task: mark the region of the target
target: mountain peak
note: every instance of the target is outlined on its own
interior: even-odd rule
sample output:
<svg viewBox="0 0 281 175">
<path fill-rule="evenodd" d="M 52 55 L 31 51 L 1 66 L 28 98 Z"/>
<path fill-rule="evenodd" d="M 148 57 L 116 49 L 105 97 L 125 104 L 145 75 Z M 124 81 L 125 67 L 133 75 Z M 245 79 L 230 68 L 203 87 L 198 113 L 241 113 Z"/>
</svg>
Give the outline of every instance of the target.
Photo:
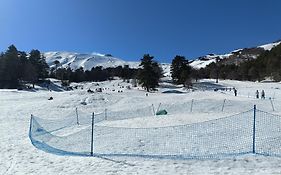
<svg viewBox="0 0 281 175">
<path fill-rule="evenodd" d="M 121 59 L 114 57 L 109 54 L 92 53 L 88 54 L 81 53 L 67 52 L 46 52 L 42 55 L 44 55 L 46 59 L 46 61 L 50 67 L 54 67 L 55 65 L 54 61 L 55 62 L 56 60 L 60 62 L 60 67 L 64 67 L 65 68 L 69 67 L 74 70 L 83 67 L 85 71 L 86 70 L 90 70 L 94 67 L 99 66 L 103 66 L 104 68 L 111 67 L 123 66 L 127 64 L 132 64 L 131 66 L 136 67 L 134 66 L 136 65 L 131 62 L 127 62 Z"/>
</svg>

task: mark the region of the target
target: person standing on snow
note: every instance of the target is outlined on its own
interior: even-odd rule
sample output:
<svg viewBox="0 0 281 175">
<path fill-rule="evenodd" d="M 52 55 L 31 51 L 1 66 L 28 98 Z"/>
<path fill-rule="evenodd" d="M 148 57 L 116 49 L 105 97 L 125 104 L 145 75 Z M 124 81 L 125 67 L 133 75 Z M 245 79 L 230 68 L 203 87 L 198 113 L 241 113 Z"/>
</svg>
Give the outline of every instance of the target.
<svg viewBox="0 0 281 175">
<path fill-rule="evenodd" d="M 234 95 L 237 96 L 237 90 L 238 89 L 234 88 Z"/>
<path fill-rule="evenodd" d="M 262 90 L 261 95 L 261 99 L 265 99 L 265 94 L 264 90 Z"/>
<path fill-rule="evenodd" d="M 259 96 L 259 91 L 257 89 L 256 93 L 256 97 L 258 100 Z"/>
</svg>

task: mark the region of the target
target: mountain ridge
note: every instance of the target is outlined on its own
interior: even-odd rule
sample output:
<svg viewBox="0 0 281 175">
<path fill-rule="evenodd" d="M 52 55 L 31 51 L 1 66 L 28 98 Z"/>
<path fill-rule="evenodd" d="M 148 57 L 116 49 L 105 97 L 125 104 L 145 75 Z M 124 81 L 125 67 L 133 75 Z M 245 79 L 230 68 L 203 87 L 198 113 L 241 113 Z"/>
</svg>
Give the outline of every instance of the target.
<svg viewBox="0 0 281 175">
<path fill-rule="evenodd" d="M 58 67 L 68 68 L 69 67 L 74 70 L 78 69 L 78 68 L 82 67 L 86 70 L 90 70 L 94 67 L 99 66 L 106 68 L 111 67 L 115 67 L 127 65 L 131 68 L 139 68 L 140 62 L 136 61 L 124 61 L 123 59 L 112 56 L 110 54 L 90 53 L 89 54 L 73 52 L 59 51 L 53 52 L 44 52 L 43 55 L 45 56 L 47 64 L 51 67 L 55 67 L 55 61 L 59 61 Z M 281 44 L 281 40 L 274 42 L 255 47 L 250 48 L 238 49 L 234 50 L 230 53 L 218 55 L 216 54 L 208 54 L 204 56 L 199 57 L 191 61 L 190 62 L 190 66 L 196 69 L 204 68 L 208 65 L 219 60 L 219 61 L 223 61 L 224 64 L 238 64 L 246 60 L 252 59 L 256 59 L 260 54 L 271 49 L 279 44 Z M 165 76 L 170 76 L 170 63 L 160 63 L 163 69 Z"/>
<path fill-rule="evenodd" d="M 281 40 L 278 40 L 278 41 L 250 48 L 237 49 L 232 51 L 229 53 L 220 55 L 214 54 L 210 54 L 203 56 L 197 58 L 191 61 L 190 64 L 193 68 L 197 69 L 204 68 L 208 65 L 217 61 L 222 61 L 223 64 L 236 64 L 236 65 L 247 60 L 255 59 L 261 54 L 266 51 L 270 51 L 273 48 L 280 44 L 281 44 Z"/>
</svg>

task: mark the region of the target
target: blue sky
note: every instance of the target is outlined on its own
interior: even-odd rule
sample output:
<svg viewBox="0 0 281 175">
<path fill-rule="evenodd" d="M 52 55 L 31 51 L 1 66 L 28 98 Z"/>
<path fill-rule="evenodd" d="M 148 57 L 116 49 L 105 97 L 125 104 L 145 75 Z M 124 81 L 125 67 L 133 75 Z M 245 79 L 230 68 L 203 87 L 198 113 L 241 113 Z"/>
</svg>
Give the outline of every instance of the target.
<svg viewBox="0 0 281 175">
<path fill-rule="evenodd" d="M 43 51 L 71 51 L 85 53 L 97 52 L 102 53 L 108 53 L 126 60 L 139 60 L 145 52 L 152 55 L 161 62 L 170 62 L 175 55 L 183 55 L 190 59 L 210 53 L 226 53 L 235 49 L 259 45 L 281 39 L 281 1 L 277 0 L 0 0 L 0 51 L 5 51 L 9 45 L 14 44 L 19 50 L 28 51 L 34 48 Z"/>
</svg>

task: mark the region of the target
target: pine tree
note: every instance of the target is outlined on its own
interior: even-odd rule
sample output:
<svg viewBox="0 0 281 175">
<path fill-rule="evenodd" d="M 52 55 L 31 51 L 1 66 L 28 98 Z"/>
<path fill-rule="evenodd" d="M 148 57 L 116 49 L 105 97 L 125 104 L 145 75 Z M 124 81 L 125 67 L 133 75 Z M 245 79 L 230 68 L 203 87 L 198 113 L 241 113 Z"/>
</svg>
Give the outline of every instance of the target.
<svg viewBox="0 0 281 175">
<path fill-rule="evenodd" d="M 24 72 L 28 63 L 27 54 L 25 52 L 19 51 L 18 52 L 18 56 L 20 60 L 19 72 L 21 72 L 19 76 L 19 78 L 21 82 L 24 81 L 24 76 L 23 72 Z"/>
<path fill-rule="evenodd" d="M 191 76 L 191 68 L 188 63 L 188 60 L 183 56 L 178 56 L 178 55 L 172 60 L 171 71 L 171 75 L 174 82 L 174 83 L 179 84 L 184 84 L 188 83 L 189 85 L 190 81 L 189 83 Z"/>
<path fill-rule="evenodd" d="M 73 79 L 74 77 L 74 80 L 72 81 L 76 82 L 80 82 L 85 81 L 85 73 L 83 67 L 79 67 L 81 68 L 75 70 L 74 75 Z"/>
<path fill-rule="evenodd" d="M 160 67 L 157 62 L 156 62 L 152 59 L 155 57 L 148 55 L 150 54 L 145 54 L 141 60 L 140 67 L 141 67 L 138 74 L 137 78 L 139 81 L 139 82 L 147 91 L 148 93 L 151 89 L 155 89 L 158 85 L 160 79 L 162 75 L 162 72 Z"/>
<path fill-rule="evenodd" d="M 57 70 L 60 63 L 58 60 L 56 60 L 53 62 L 55 65 L 55 75 L 57 78 Z"/>
<path fill-rule="evenodd" d="M 19 84 L 19 77 L 21 73 L 19 67 L 20 69 L 20 61 L 17 48 L 13 45 L 9 46 L 7 51 L 2 56 L 0 63 L 1 67 L 0 68 L 0 87 L 3 88 L 17 88 Z"/>
<path fill-rule="evenodd" d="M 25 64 L 23 71 L 23 80 L 32 84 L 33 88 L 35 87 L 35 84 L 38 80 L 38 76 L 37 71 L 34 65 L 29 62 Z"/>
<path fill-rule="evenodd" d="M 49 67 L 45 60 L 44 56 L 42 55 L 41 54 L 39 50 L 32 50 L 30 53 L 29 59 L 30 63 L 34 65 L 38 76 L 38 79 L 43 79 L 47 77 L 48 75 L 48 69 Z"/>
<path fill-rule="evenodd" d="M 123 69 L 122 67 L 121 77 L 123 80 L 124 81 L 130 79 L 130 70 L 129 65 L 124 65 Z"/>
</svg>

